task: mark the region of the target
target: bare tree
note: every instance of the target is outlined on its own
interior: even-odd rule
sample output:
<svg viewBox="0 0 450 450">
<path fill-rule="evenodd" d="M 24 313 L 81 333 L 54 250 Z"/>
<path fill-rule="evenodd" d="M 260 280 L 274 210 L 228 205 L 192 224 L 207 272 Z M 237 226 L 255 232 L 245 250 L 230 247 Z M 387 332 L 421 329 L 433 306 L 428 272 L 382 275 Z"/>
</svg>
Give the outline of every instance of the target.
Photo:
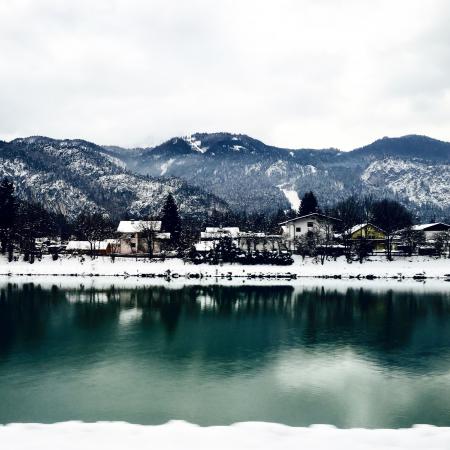
<svg viewBox="0 0 450 450">
<path fill-rule="evenodd" d="M 159 221 L 153 220 L 149 220 L 145 221 L 140 221 L 140 224 L 138 228 L 139 233 L 144 241 L 145 242 L 147 251 L 149 258 L 152 258 L 154 253 L 155 247 L 155 241 L 156 233 L 160 231 L 161 225 Z M 136 245 L 136 252 L 138 252 L 138 249 Z"/>
<path fill-rule="evenodd" d="M 409 226 L 400 231 L 399 236 L 401 242 L 405 245 L 407 250 L 408 256 L 411 256 L 416 250 L 419 246 L 424 244 L 426 240 L 425 237 L 425 233 L 421 230 L 415 230 L 410 226 Z"/>
<path fill-rule="evenodd" d="M 436 253 L 440 256 L 445 252 L 447 251 L 447 257 L 450 258 L 450 232 L 448 231 L 442 231 L 444 232 L 437 233 L 434 240 L 434 246 Z"/>
<path fill-rule="evenodd" d="M 77 217 L 75 224 L 75 235 L 82 240 L 88 241 L 90 246 L 90 255 L 93 260 L 96 254 L 96 251 L 100 241 L 104 239 L 111 234 L 111 227 L 107 217 L 99 213 L 95 213 L 91 214 L 84 212 Z"/>
<path fill-rule="evenodd" d="M 321 264 L 324 265 L 325 260 L 328 258 L 331 249 L 334 242 L 334 228 L 333 223 L 329 220 L 325 219 L 318 222 L 318 228 L 312 233 L 316 233 L 315 239 L 317 243 L 317 253 L 320 259 Z"/>
</svg>

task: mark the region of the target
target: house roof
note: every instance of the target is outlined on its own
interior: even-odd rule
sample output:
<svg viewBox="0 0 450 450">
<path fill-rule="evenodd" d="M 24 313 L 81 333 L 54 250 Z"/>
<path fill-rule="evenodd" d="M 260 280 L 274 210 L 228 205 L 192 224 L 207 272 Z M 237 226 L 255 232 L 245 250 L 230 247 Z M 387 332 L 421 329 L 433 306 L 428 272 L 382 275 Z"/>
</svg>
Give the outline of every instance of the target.
<svg viewBox="0 0 450 450">
<path fill-rule="evenodd" d="M 119 226 L 118 224 L 117 232 L 124 233 L 138 233 L 148 229 L 155 230 L 153 231 L 157 232 L 161 231 L 161 221 L 152 221 L 134 220 L 129 221 L 120 221 Z"/>
<path fill-rule="evenodd" d="M 341 221 L 340 219 L 336 218 L 326 215 L 319 213 L 312 213 L 305 215 L 296 217 L 292 219 L 279 223 L 279 225 L 283 225 L 292 222 L 302 219 L 315 216 L 329 220 L 334 221 Z"/>
<path fill-rule="evenodd" d="M 345 233 L 342 234 L 349 235 L 350 235 L 360 230 L 369 225 L 374 228 L 384 233 L 384 230 L 377 226 L 369 222 L 367 223 L 358 224 L 349 229 L 343 232 Z"/>
<path fill-rule="evenodd" d="M 171 235 L 171 233 L 167 232 L 157 232 L 159 233 L 155 233 L 155 235 L 154 235 L 156 239 L 160 239 L 162 240 L 166 239 L 170 239 Z"/>
<path fill-rule="evenodd" d="M 444 226 L 444 228 L 450 229 L 450 225 L 445 223 L 439 222 L 437 223 L 433 223 L 423 224 L 413 225 L 411 228 L 416 231 L 425 231 L 430 228 L 441 225 L 442 226 Z"/>
</svg>

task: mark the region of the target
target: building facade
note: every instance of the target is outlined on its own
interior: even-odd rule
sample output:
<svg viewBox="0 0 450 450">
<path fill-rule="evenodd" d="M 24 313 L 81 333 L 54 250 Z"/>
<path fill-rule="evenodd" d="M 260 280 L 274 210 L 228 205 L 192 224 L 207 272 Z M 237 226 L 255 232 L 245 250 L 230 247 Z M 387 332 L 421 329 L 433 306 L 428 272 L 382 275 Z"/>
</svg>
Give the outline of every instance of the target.
<svg viewBox="0 0 450 450">
<path fill-rule="evenodd" d="M 306 215 L 294 218 L 279 224 L 281 227 L 282 239 L 289 250 L 294 250 L 296 246 L 296 241 L 301 238 L 304 237 L 310 233 L 318 233 L 323 236 L 328 236 L 331 240 L 334 235 L 334 226 L 340 220 L 320 213 L 312 213 Z"/>
<path fill-rule="evenodd" d="M 117 253 L 124 255 L 132 255 L 145 254 L 160 255 L 165 249 L 170 239 L 170 233 L 161 232 L 161 221 L 152 221 L 132 220 L 130 221 L 120 221 L 117 231 L 119 238 Z"/>
</svg>

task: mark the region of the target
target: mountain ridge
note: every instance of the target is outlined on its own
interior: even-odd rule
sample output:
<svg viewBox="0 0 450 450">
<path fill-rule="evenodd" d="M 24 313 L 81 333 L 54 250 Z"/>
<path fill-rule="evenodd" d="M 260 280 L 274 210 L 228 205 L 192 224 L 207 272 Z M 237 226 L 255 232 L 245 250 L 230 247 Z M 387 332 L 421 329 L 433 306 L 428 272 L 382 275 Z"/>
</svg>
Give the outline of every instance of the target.
<svg viewBox="0 0 450 450">
<path fill-rule="evenodd" d="M 419 217 L 448 217 L 450 213 L 450 143 L 419 135 L 379 139 L 365 146 L 346 152 L 333 148 L 325 149 L 288 149 L 271 146 L 244 134 L 220 133 L 196 133 L 185 137 L 174 137 L 154 147 L 128 149 L 118 146 L 103 146 L 81 139 L 54 139 L 43 136 L 33 136 L 0 142 L 0 175 L 16 178 L 19 193 L 24 197 L 58 205 L 73 215 L 78 204 L 112 211 L 116 214 L 146 214 L 156 210 L 164 193 L 173 192 L 180 203 L 182 211 L 203 214 L 212 209 L 268 213 L 289 208 L 296 197 L 309 190 L 314 190 L 324 208 L 350 195 L 367 195 L 395 198 L 414 210 Z"/>
</svg>

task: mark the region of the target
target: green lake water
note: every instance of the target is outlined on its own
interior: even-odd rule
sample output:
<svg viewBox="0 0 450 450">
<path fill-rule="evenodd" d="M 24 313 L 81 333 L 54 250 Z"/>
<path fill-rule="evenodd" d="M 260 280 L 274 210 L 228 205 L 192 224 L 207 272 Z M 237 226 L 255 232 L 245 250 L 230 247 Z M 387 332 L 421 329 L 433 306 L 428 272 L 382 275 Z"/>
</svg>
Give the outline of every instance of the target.
<svg viewBox="0 0 450 450">
<path fill-rule="evenodd" d="M 243 421 L 271 421 L 297 426 L 324 423 L 345 427 L 405 427 L 420 423 L 450 426 L 450 287 L 442 281 L 442 289 L 428 290 L 386 285 L 380 288 L 336 284 L 299 286 L 282 285 L 278 286 L 170 285 L 124 288 L 110 286 L 101 288 L 41 286 L 35 283 L 15 283 L 11 279 L 0 281 L 0 423 L 119 420 L 144 424 L 159 424 L 176 418 L 203 425 L 226 424 Z"/>
</svg>

